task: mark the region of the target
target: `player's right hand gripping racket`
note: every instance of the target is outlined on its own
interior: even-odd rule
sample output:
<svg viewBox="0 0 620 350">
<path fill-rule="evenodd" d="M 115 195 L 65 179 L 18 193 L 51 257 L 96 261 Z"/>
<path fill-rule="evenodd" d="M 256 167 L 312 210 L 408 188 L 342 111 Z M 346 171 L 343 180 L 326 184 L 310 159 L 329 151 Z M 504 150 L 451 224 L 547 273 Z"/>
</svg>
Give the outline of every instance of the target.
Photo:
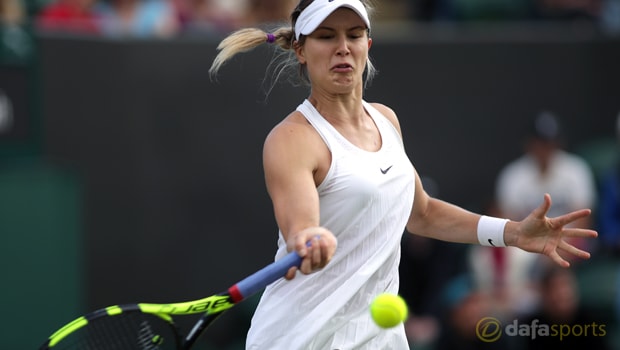
<svg viewBox="0 0 620 350">
<path fill-rule="evenodd" d="M 207 326 L 225 311 L 254 294 L 285 275 L 292 266 L 300 267 L 301 259 L 295 251 L 286 256 L 254 273 L 232 286 L 224 292 L 198 300 L 171 304 L 151 304 L 145 303 L 116 305 L 95 311 L 74 320 L 57 331 L 41 346 L 40 350 L 165 350 L 190 349 Z M 173 321 L 172 316 L 198 314 L 204 313 L 184 339 Z"/>
</svg>

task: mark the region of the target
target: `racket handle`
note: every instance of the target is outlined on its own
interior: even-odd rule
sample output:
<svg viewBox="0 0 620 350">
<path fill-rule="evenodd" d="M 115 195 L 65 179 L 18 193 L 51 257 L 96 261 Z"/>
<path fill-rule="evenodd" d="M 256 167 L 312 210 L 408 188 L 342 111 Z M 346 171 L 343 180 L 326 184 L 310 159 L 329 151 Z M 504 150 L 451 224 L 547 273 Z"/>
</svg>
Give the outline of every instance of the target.
<svg viewBox="0 0 620 350">
<path fill-rule="evenodd" d="M 301 257 L 294 251 L 282 258 L 264 267 L 260 270 L 240 281 L 228 289 L 228 294 L 232 302 L 236 304 L 251 296 L 264 288 L 268 285 L 283 277 L 291 267 L 299 267 L 302 261 Z M 221 312 L 211 314 L 207 311 L 199 320 L 187 336 L 182 349 L 190 349 L 204 329 L 219 316 Z M 310 241 L 306 244 L 310 246 Z"/>
<path fill-rule="evenodd" d="M 229 289 L 235 303 L 240 301 L 256 293 L 285 275 L 291 267 L 300 267 L 302 259 L 296 252 L 292 252 L 284 257 L 274 262 L 242 280 Z"/>
</svg>

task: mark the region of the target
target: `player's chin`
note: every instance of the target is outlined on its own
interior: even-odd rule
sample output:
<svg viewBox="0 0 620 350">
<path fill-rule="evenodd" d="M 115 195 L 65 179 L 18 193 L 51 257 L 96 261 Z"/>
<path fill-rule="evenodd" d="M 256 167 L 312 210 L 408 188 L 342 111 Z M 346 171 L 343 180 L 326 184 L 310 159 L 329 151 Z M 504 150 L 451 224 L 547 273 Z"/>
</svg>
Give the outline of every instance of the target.
<svg viewBox="0 0 620 350">
<path fill-rule="evenodd" d="M 333 86 L 334 84 L 334 89 L 341 93 L 344 93 L 352 91 L 358 83 L 354 76 L 350 74 L 334 74 L 332 80 Z"/>
</svg>

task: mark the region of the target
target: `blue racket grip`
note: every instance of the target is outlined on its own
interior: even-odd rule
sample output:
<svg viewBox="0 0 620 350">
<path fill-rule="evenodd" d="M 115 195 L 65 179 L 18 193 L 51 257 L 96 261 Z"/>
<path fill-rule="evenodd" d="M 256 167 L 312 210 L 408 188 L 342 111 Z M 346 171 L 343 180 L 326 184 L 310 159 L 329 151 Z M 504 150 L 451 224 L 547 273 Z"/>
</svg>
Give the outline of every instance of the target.
<svg viewBox="0 0 620 350">
<path fill-rule="evenodd" d="M 236 301 L 237 302 L 242 300 L 254 294 L 285 275 L 291 267 L 300 267 L 302 259 L 295 251 L 274 262 L 242 280 L 235 285 L 237 291 L 240 295 L 241 299 Z"/>
</svg>

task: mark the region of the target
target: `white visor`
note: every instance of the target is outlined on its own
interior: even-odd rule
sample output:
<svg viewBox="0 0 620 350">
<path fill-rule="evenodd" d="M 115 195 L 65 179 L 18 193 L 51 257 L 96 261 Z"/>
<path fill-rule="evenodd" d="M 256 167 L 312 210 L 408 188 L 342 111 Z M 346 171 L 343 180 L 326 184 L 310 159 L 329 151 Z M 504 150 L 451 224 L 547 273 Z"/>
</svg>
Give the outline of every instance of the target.
<svg viewBox="0 0 620 350">
<path fill-rule="evenodd" d="M 300 13 L 295 25 L 295 30 L 296 40 L 299 40 L 300 35 L 309 35 L 332 13 L 337 9 L 343 7 L 349 8 L 355 11 L 363 20 L 368 28 L 370 30 L 370 21 L 365 7 L 360 0 L 315 0 Z"/>
</svg>

